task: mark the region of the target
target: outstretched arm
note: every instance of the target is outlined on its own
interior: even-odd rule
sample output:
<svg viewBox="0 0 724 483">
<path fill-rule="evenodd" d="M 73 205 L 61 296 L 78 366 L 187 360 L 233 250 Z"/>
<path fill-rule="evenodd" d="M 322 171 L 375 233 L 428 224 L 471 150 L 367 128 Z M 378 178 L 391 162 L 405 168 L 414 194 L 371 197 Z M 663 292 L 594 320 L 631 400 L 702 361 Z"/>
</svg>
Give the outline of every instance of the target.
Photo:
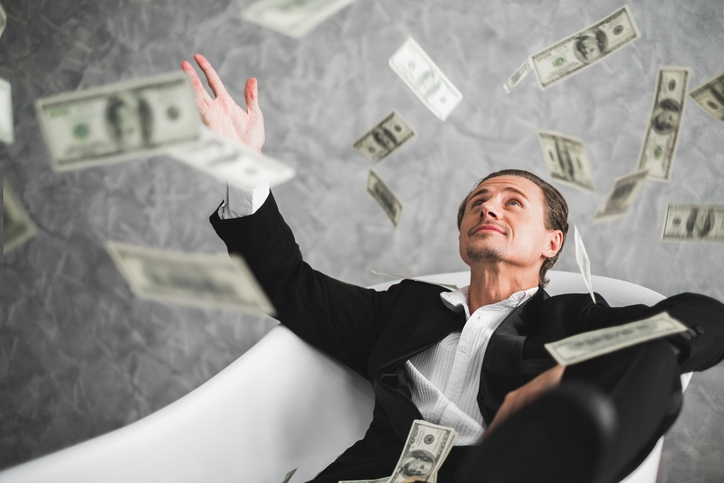
<svg viewBox="0 0 724 483">
<path fill-rule="evenodd" d="M 212 129 L 230 138 L 240 142 L 248 148 L 256 152 L 260 152 L 265 140 L 264 119 L 258 103 L 257 79 L 251 77 L 246 81 L 244 94 L 247 110 L 243 110 L 232 98 L 226 90 L 219 76 L 208 60 L 200 54 L 195 54 L 194 59 L 202 71 L 213 94 L 214 98 L 209 95 L 193 67 L 188 61 L 182 62 L 181 66 L 183 71 L 190 76 L 196 98 L 196 102 L 204 123 Z"/>
</svg>

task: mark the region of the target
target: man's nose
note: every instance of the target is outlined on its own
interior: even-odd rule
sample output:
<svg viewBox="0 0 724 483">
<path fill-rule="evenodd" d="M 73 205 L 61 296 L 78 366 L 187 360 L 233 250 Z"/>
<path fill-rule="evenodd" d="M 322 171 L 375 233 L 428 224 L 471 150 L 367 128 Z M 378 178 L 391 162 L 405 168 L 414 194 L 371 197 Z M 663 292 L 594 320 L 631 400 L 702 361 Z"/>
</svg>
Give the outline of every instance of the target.
<svg viewBox="0 0 724 483">
<path fill-rule="evenodd" d="M 497 207 L 491 202 L 487 202 L 482 205 L 480 212 L 480 215 L 483 219 L 487 217 L 497 219 L 499 216 Z"/>
</svg>

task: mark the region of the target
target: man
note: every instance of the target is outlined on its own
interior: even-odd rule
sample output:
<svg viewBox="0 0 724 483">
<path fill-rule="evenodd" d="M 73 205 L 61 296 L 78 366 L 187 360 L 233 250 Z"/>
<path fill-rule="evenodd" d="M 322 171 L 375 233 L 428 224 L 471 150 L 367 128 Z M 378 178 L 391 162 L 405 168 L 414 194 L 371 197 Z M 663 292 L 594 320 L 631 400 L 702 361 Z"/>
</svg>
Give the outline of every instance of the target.
<svg viewBox="0 0 724 483">
<path fill-rule="evenodd" d="M 435 285 L 406 280 L 382 292 L 353 286 L 328 277 L 306 264 L 268 189 L 245 190 L 230 183 L 225 200 L 210 218 L 214 228 L 232 253 L 243 255 L 277 310 L 279 320 L 305 340 L 344 363 L 370 381 L 375 394 L 374 418 L 364 438 L 353 445 L 314 479 L 315 483 L 380 478 L 391 475 L 415 418 L 455 428 L 460 435 L 438 475 L 438 482 L 487 481 L 616 481 L 634 469 L 674 420 L 681 405 L 680 373 L 708 368 L 724 358 L 724 305 L 707 297 L 687 293 L 668 299 L 653 307 L 639 306 L 611 308 L 599 297 L 595 305 L 587 293 L 550 297 L 544 291 L 546 271 L 555 263 L 568 231 L 566 202 L 554 187 L 526 171 L 506 170 L 481 179 L 461 204 L 458 216 L 460 256 L 471 268 L 471 285 L 451 293 Z M 693 328 L 683 336 L 648 342 L 566 368 L 555 364 L 542 345 L 578 333 L 638 320 L 665 311 Z M 245 89 L 246 112 L 234 103 L 208 61 L 197 54 L 196 59 L 216 97 L 210 98 L 188 61 L 181 64 L 192 80 L 201 112 L 208 125 L 244 142 L 251 149 L 262 150 L 264 132 L 255 79 L 248 79 Z"/>
</svg>

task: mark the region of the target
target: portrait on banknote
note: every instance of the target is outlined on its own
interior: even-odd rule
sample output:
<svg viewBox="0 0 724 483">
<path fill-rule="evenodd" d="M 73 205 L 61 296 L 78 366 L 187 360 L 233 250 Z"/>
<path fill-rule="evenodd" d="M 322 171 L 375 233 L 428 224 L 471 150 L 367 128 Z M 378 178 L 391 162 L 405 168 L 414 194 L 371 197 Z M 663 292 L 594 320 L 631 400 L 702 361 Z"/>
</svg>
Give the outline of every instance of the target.
<svg viewBox="0 0 724 483">
<path fill-rule="evenodd" d="M 105 113 L 106 125 L 111 136 L 120 151 L 142 148 L 150 145 L 152 134 L 152 110 L 147 100 L 141 94 L 130 92 L 122 92 L 109 96 Z M 173 117 L 173 112 L 169 112 L 169 117 Z"/>
<path fill-rule="evenodd" d="M 431 475 L 436 463 L 434 455 L 428 451 L 421 449 L 416 449 L 407 454 L 401 465 L 401 475 L 406 478 L 417 477 L 421 477 L 425 478 Z"/>
<path fill-rule="evenodd" d="M 677 129 L 681 118 L 681 106 L 675 99 L 662 99 L 655 107 L 651 120 L 651 127 L 659 134 L 667 134 Z"/>
<path fill-rule="evenodd" d="M 607 51 L 608 40 L 605 33 L 600 28 L 595 28 L 584 32 L 579 35 L 575 42 L 575 49 L 574 54 L 578 60 L 586 64 L 593 62 L 600 58 Z"/>
</svg>

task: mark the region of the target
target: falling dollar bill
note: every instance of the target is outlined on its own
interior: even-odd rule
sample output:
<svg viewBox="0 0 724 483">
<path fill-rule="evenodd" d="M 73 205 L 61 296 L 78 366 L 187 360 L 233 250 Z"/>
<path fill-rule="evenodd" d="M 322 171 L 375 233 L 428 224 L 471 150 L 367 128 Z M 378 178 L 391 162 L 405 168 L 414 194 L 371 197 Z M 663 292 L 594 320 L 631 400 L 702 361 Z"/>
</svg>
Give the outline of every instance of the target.
<svg viewBox="0 0 724 483">
<path fill-rule="evenodd" d="M 640 33 L 627 4 L 600 21 L 554 44 L 531 56 L 533 67 L 540 86 L 544 90 L 582 71 L 639 38 Z"/>
<path fill-rule="evenodd" d="M 650 318 L 618 326 L 586 332 L 551 343 L 543 345 L 558 363 L 564 365 L 571 365 L 641 343 L 687 330 L 686 326 L 670 316 L 665 311 Z"/>
<path fill-rule="evenodd" d="M 106 244 L 107 249 L 118 268 L 136 295 L 142 298 L 202 307 L 215 307 L 246 311 L 261 311 L 274 316 L 274 309 L 244 261 L 237 256 L 169 252 L 109 240 Z"/>
<path fill-rule="evenodd" d="M 14 143 L 14 132 L 11 89 L 11 84 L 7 81 L 1 78 L 0 79 L 0 141 L 9 144 Z"/>
<path fill-rule="evenodd" d="M 262 0 L 251 5 L 243 11 L 242 17 L 246 20 L 294 38 L 300 38 L 304 36 L 328 18 L 353 2 L 355 0 Z"/>
<path fill-rule="evenodd" d="M 259 153 L 251 151 L 240 144 L 208 128 L 203 127 L 200 141 L 196 144 L 186 147 L 176 148 L 169 150 L 169 154 L 178 160 L 212 176 L 221 181 L 231 181 L 244 187 L 253 188 L 264 183 L 275 186 L 292 178 L 295 173 L 293 169 L 274 159 Z"/>
<path fill-rule="evenodd" d="M 21 204 L 5 180 L 3 183 L 3 254 L 6 254 L 21 244 L 33 237 L 37 232 L 36 226 L 31 220 Z"/>
<path fill-rule="evenodd" d="M 724 205 L 702 204 L 670 203 L 667 207 L 662 233 L 662 240 L 669 241 L 703 243 L 724 243 Z"/>
<path fill-rule="evenodd" d="M 375 479 L 353 480 L 341 480 L 337 483 L 388 483 L 390 479 L 389 475 L 388 477 L 386 477 Z"/>
<path fill-rule="evenodd" d="M 702 109 L 716 119 L 724 122 L 724 72 L 723 72 L 693 90 L 688 94 Z"/>
<path fill-rule="evenodd" d="M 0 37 L 2 37 L 2 35 L 5 29 L 7 22 L 7 16 L 5 11 L 1 4 L 0 7 Z"/>
<path fill-rule="evenodd" d="M 537 133 L 548 171 L 552 178 L 556 180 L 587 192 L 594 191 L 592 171 L 584 143 L 580 139 L 555 132 L 538 130 Z"/>
<path fill-rule="evenodd" d="M 399 113 L 394 110 L 368 132 L 357 140 L 352 146 L 367 159 L 373 162 L 377 162 L 384 158 L 399 148 L 406 142 L 416 135 L 415 133 L 409 126 Z"/>
<path fill-rule="evenodd" d="M 402 211 L 402 205 L 390 188 L 382 181 L 377 174 L 370 170 L 367 183 L 367 190 L 387 215 L 393 223 L 395 227 L 398 225 Z"/>
<path fill-rule="evenodd" d="M 637 171 L 620 177 L 614 181 L 614 185 L 603 204 L 599 208 L 594 217 L 594 223 L 601 221 L 617 218 L 622 216 L 626 213 L 638 194 L 647 176 L 648 170 Z"/>
<path fill-rule="evenodd" d="M 441 120 L 445 121 L 450 114 L 462 99 L 462 95 L 436 65 L 419 45 L 410 36 L 392 56 L 389 60 L 389 64 L 392 69 L 426 106 Z"/>
<path fill-rule="evenodd" d="M 453 428 L 433 424 L 423 420 L 415 420 L 408 435 L 403 451 L 390 478 L 388 483 L 401 483 L 410 478 L 418 478 L 424 481 L 429 481 L 440 468 L 453 446 L 458 434 Z"/>
<path fill-rule="evenodd" d="M 53 168 L 58 171 L 77 169 L 153 154 L 181 144 L 198 141 L 202 126 L 190 81 L 183 71 L 153 77 L 40 99 L 36 103 L 36 110 L 46 144 L 51 155 Z"/>
<path fill-rule="evenodd" d="M 575 253 L 578 266 L 583 276 L 587 288 L 590 294 L 594 304 L 596 303 L 591 280 L 590 261 L 581 237 L 577 228 L 574 224 Z"/>
<path fill-rule="evenodd" d="M 288 483 L 291 479 L 294 474 L 297 470 L 299 468 L 294 468 L 287 473 L 281 481 L 281 483 Z"/>
<path fill-rule="evenodd" d="M 510 93 L 528 74 L 532 69 L 531 63 L 531 59 L 529 57 L 513 74 L 506 82 L 503 86 L 506 93 Z"/>
<path fill-rule="evenodd" d="M 680 127 L 682 121 L 689 74 L 689 69 L 678 67 L 661 67 L 658 72 L 655 94 L 648 125 L 637 164 L 637 170 L 648 169 L 648 179 L 660 181 L 669 181 Z"/>
</svg>

